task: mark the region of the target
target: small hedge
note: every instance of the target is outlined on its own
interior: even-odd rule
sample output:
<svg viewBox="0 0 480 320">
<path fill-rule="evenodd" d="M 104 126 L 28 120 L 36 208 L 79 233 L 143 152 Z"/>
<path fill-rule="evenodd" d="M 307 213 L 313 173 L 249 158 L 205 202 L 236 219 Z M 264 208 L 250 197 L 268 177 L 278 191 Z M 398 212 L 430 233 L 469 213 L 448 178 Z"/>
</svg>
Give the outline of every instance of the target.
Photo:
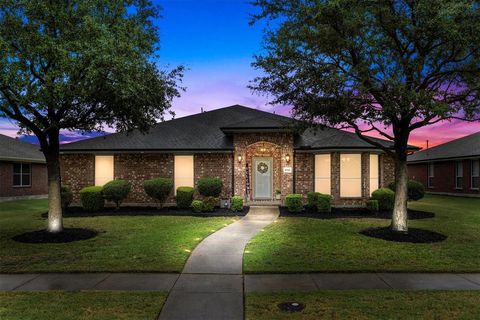
<svg viewBox="0 0 480 320">
<path fill-rule="evenodd" d="M 198 180 L 197 187 L 198 191 L 202 196 L 207 197 L 219 197 L 221 193 L 223 187 L 223 183 L 221 179 L 217 178 L 216 178 L 205 177 Z"/>
<path fill-rule="evenodd" d="M 302 199 L 302 195 L 300 194 L 288 194 L 285 198 L 285 204 L 287 207 L 289 212 L 301 212 L 303 208 Z"/>
<path fill-rule="evenodd" d="M 320 193 L 318 192 L 308 192 L 307 195 L 307 205 L 308 207 L 313 209 L 313 208 L 317 207 L 318 201 L 318 200 Z"/>
<path fill-rule="evenodd" d="M 417 201 L 423 198 L 425 194 L 425 188 L 423 184 L 417 181 L 413 180 L 408 180 L 407 185 L 408 201 Z M 388 188 L 395 192 L 395 188 L 396 186 L 394 182 L 393 182 L 388 185 Z"/>
<path fill-rule="evenodd" d="M 80 190 L 80 198 L 82 206 L 85 210 L 93 212 L 93 211 L 97 211 L 101 210 L 104 206 L 103 188 L 100 186 L 89 186 L 91 187 L 86 187 Z"/>
<path fill-rule="evenodd" d="M 173 180 L 168 178 L 157 178 L 153 179 L 144 181 L 144 189 L 147 194 L 151 197 L 155 199 L 159 202 L 161 207 L 172 191 L 174 186 Z"/>
<path fill-rule="evenodd" d="M 366 207 L 370 212 L 375 213 L 379 211 L 379 204 L 378 200 L 368 200 L 366 204 Z"/>
<path fill-rule="evenodd" d="M 215 207 L 218 203 L 218 198 L 212 197 L 207 197 L 203 199 L 203 204 L 202 211 L 205 212 L 213 212 L 215 209 Z"/>
<path fill-rule="evenodd" d="M 69 207 L 73 200 L 73 193 L 69 188 L 65 186 L 61 186 L 61 201 L 62 209 L 64 210 Z"/>
<path fill-rule="evenodd" d="M 391 189 L 387 188 L 382 188 L 375 190 L 372 194 L 372 200 L 377 200 L 378 202 L 378 206 L 380 210 L 393 210 L 395 198 L 395 194 Z"/>
<path fill-rule="evenodd" d="M 199 213 L 202 212 L 203 208 L 203 201 L 199 200 L 193 200 L 191 203 L 191 207 L 193 212 L 195 213 Z"/>
<path fill-rule="evenodd" d="M 195 189 L 192 187 L 184 186 L 182 186 L 177 188 L 176 193 L 176 199 L 177 207 L 183 209 L 189 208 L 191 206 Z"/>
<path fill-rule="evenodd" d="M 111 201 L 115 203 L 117 208 L 118 209 L 123 201 L 127 197 L 130 192 L 131 188 L 131 183 L 128 181 L 118 179 L 120 180 L 113 180 L 107 183 L 103 187 L 103 193 L 104 197 L 107 201 Z"/>
<path fill-rule="evenodd" d="M 332 198 L 330 195 L 324 194 L 319 194 L 318 198 L 317 199 L 317 203 L 316 207 L 318 212 L 331 212 L 331 204 Z"/>
<path fill-rule="evenodd" d="M 243 198 L 239 196 L 233 196 L 231 199 L 231 210 L 235 212 L 243 211 Z"/>
</svg>

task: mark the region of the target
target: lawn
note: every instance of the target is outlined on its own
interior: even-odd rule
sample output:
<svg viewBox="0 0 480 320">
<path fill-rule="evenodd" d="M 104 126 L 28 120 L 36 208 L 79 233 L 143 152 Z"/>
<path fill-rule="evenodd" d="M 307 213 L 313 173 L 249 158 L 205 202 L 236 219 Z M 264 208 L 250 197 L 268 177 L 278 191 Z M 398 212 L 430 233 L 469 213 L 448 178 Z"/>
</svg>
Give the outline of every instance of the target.
<svg viewBox="0 0 480 320">
<path fill-rule="evenodd" d="M 306 320 L 327 319 L 446 319 L 480 319 L 480 291 L 404 291 L 382 290 L 366 290 L 364 291 L 322 291 L 311 293 L 247 293 L 245 307 L 246 319 L 266 320 L 279 319 L 302 319 Z M 305 308 L 302 312 L 296 313 L 281 312 L 277 307 L 280 302 L 295 301 L 305 304 Z"/>
<path fill-rule="evenodd" d="M 480 272 L 480 199 L 459 198 L 444 196 L 427 195 L 423 200 L 408 204 L 413 209 L 434 212 L 434 218 L 409 221 L 409 226 L 431 230 L 449 236 L 445 241 L 431 244 L 398 243 L 367 237 L 358 233 L 362 229 L 379 226 L 388 226 L 391 220 L 367 218 L 359 219 L 351 218 L 326 220 L 296 217 L 280 218 L 251 240 L 246 249 L 244 260 L 244 271 L 250 273 L 273 272 L 283 273 L 296 272 L 340 272 L 344 271 L 361 272 L 371 271 L 410 272 Z"/>
<path fill-rule="evenodd" d="M 155 319 L 161 309 L 166 298 L 166 293 L 150 292 L 91 292 L 66 292 L 55 291 L 51 292 L 34 292 L 0 293 L 0 319 L 5 320 L 35 320 L 39 319 L 46 320 L 61 320 L 65 319 L 78 320 L 111 320 L 115 319 L 144 320 L 150 320 Z"/>
<path fill-rule="evenodd" d="M 47 200 L 26 200 L 0 203 L 0 272 L 9 273 L 40 272 L 123 272 L 131 271 L 146 272 L 180 272 L 192 249 L 206 236 L 232 222 L 235 218 L 217 217 L 169 216 L 109 216 L 64 218 L 64 227 L 77 227 L 94 229 L 99 232 L 98 236 L 88 240 L 58 244 L 28 244 L 12 241 L 13 236 L 26 232 L 45 228 L 46 220 L 40 216 L 46 212 Z"/>
</svg>

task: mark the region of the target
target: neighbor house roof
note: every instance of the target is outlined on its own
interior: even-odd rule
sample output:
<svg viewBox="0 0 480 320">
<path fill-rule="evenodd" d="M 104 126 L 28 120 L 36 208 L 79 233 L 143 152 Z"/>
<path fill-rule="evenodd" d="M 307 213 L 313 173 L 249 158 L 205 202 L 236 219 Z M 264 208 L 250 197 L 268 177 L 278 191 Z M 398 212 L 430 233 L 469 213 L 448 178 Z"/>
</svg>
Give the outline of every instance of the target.
<svg viewBox="0 0 480 320">
<path fill-rule="evenodd" d="M 40 150 L 39 146 L 30 144 L 30 143 L 20 141 L 16 139 L 0 134 L 0 161 L 30 162 L 39 163 L 45 163 L 45 159 L 43 154 Z"/>
<path fill-rule="evenodd" d="M 461 158 L 480 157 L 480 131 L 478 132 L 467 136 L 424 150 L 415 153 L 407 158 L 407 162 L 423 162 L 428 161 Z"/>
<path fill-rule="evenodd" d="M 287 117 L 238 105 L 227 107 L 158 123 L 151 128 L 147 134 L 143 134 L 137 131 L 126 133 L 117 133 L 62 145 L 61 149 L 63 153 L 74 152 L 127 151 L 140 151 L 144 150 L 157 151 L 229 151 L 234 149 L 231 132 L 249 132 L 280 131 L 289 130 L 294 123 L 292 119 Z M 327 128 L 316 130 L 309 129 L 296 137 L 294 148 L 299 149 L 317 150 L 322 149 L 374 149 L 376 148 L 359 138 L 356 134 L 332 128 Z M 386 146 L 392 146 L 391 142 L 379 139 L 374 139 Z"/>
</svg>

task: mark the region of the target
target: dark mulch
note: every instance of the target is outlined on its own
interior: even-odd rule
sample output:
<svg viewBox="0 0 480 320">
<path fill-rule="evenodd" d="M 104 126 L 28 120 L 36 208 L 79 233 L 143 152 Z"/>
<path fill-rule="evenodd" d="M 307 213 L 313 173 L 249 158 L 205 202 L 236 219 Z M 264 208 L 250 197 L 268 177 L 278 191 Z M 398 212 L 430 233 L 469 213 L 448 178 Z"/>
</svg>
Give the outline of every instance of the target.
<svg viewBox="0 0 480 320">
<path fill-rule="evenodd" d="M 167 207 L 158 209 L 154 207 L 144 207 L 124 206 L 126 207 L 121 207 L 117 210 L 112 207 L 106 207 L 99 211 L 95 212 L 90 212 L 86 211 L 81 207 L 69 207 L 63 215 L 65 217 L 85 217 L 108 216 L 192 216 L 205 217 L 234 216 L 244 216 L 249 212 L 249 207 L 245 206 L 243 212 L 234 212 L 229 209 L 223 208 L 216 208 L 214 212 L 204 213 L 195 213 L 188 209 L 180 209 L 176 207 Z M 43 213 L 42 217 L 46 218 L 48 213 Z"/>
<path fill-rule="evenodd" d="M 55 233 L 51 233 L 45 230 L 39 230 L 31 232 L 24 233 L 13 237 L 12 239 L 15 241 L 25 243 L 65 243 L 89 239 L 97 236 L 98 232 L 93 230 L 81 228 L 66 228 L 61 232 Z"/>
<path fill-rule="evenodd" d="M 287 207 L 280 207 L 280 217 L 303 217 L 319 219 L 326 219 L 349 218 L 367 218 L 390 219 L 392 218 L 392 211 L 382 211 L 375 213 L 363 208 L 332 208 L 332 211 L 329 213 L 320 213 L 313 209 L 305 207 L 303 211 L 298 213 L 290 213 Z M 429 212 L 408 209 L 408 218 L 411 220 L 433 218 L 436 214 Z"/>
<path fill-rule="evenodd" d="M 409 228 L 407 233 L 395 232 L 390 229 L 390 227 L 381 227 L 379 228 L 371 228 L 360 231 L 360 234 L 371 237 L 381 239 L 388 241 L 398 242 L 421 243 L 432 243 L 444 241 L 448 237 L 444 235 L 433 231 L 415 228 Z"/>
<path fill-rule="evenodd" d="M 305 307 L 305 305 L 301 303 L 295 302 L 282 302 L 277 305 L 280 310 L 284 312 L 301 312 Z"/>
</svg>

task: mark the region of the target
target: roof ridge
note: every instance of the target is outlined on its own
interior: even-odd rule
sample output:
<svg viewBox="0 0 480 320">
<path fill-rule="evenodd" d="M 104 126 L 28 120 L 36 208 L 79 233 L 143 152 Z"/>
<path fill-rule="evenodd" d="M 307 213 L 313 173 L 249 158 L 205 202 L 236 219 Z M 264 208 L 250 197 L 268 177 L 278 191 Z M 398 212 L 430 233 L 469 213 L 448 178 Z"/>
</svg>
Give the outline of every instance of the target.
<svg viewBox="0 0 480 320">
<path fill-rule="evenodd" d="M 465 135 L 465 136 L 448 141 L 429 148 L 428 149 L 424 149 L 416 153 L 417 154 L 419 153 L 430 152 L 433 150 L 445 147 L 453 143 L 458 143 L 466 139 L 476 135 L 480 135 L 480 131 L 479 131 L 472 134 Z"/>
</svg>

